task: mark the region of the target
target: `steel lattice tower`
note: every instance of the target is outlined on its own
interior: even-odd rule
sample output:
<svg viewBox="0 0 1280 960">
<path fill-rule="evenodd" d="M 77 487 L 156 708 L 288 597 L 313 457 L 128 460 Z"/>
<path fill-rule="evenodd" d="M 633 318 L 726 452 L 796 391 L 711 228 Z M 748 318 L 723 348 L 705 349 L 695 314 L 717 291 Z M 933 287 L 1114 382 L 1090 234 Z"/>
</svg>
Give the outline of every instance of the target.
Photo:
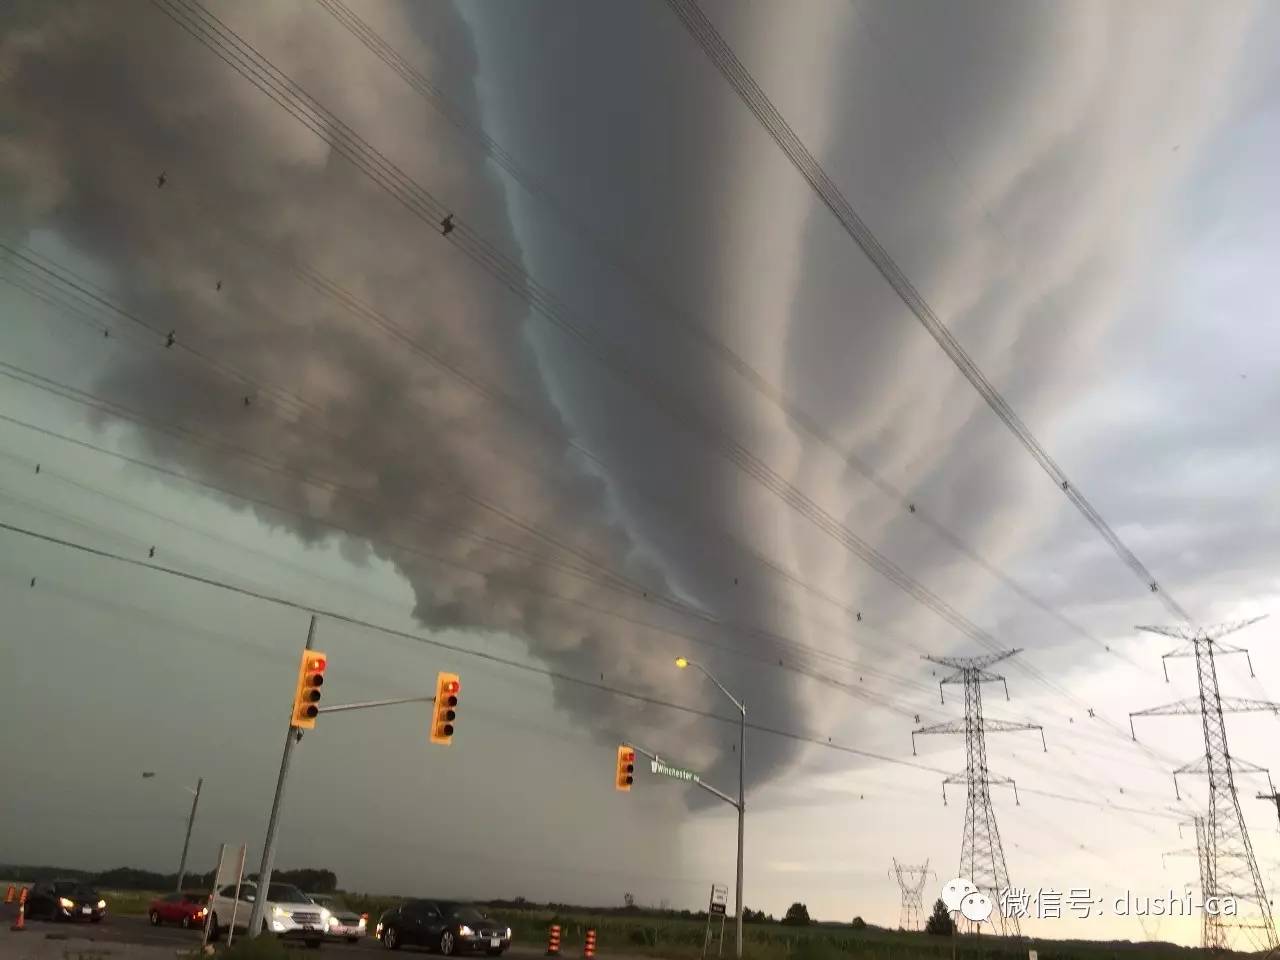
<svg viewBox="0 0 1280 960">
<path fill-rule="evenodd" d="M 962 783 L 966 784 L 966 812 L 961 854 L 960 874 L 988 896 L 995 908 L 991 919 L 1001 935 L 1021 935 L 1017 917 L 1005 917 L 1001 908 L 1002 896 L 1010 887 L 1004 853 L 990 795 L 990 784 L 1007 784 L 1013 787 L 1017 802 L 1016 784 L 1011 778 L 991 776 L 987 764 L 984 734 L 989 731 L 1040 730 L 1044 746 L 1043 728 L 1037 724 L 985 719 L 982 712 L 981 685 L 986 682 L 1002 682 L 1008 699 L 1007 683 L 1003 676 L 990 673 L 985 668 L 1021 652 L 1017 649 L 970 658 L 923 658 L 952 668 L 955 672 L 940 681 L 940 696 L 945 684 L 964 684 L 965 714 L 963 719 L 921 727 L 912 733 L 914 754 L 916 735 L 964 732 L 966 740 L 966 765 L 964 773 L 947 777 L 943 782 L 943 798 L 946 803 L 946 784 Z"/>
<path fill-rule="evenodd" d="M 1208 809 L 1201 836 L 1203 897 L 1234 897 L 1239 904 L 1252 904 L 1258 911 L 1257 917 L 1206 917 L 1203 930 L 1205 948 L 1228 949 L 1231 930 L 1241 930 L 1250 943 L 1247 949 L 1276 949 L 1277 942 L 1270 903 L 1259 871 L 1235 788 L 1234 771 L 1262 771 L 1260 767 L 1232 758 L 1227 743 L 1224 714 L 1228 712 L 1280 712 L 1280 703 L 1220 696 L 1215 659 L 1217 655 L 1248 652 L 1242 648 L 1220 644 L 1219 639 L 1263 618 L 1258 618 L 1206 628 L 1142 626 L 1137 629 L 1179 639 L 1185 644 L 1164 655 L 1166 681 L 1168 658 L 1195 658 L 1199 696 L 1130 714 L 1132 735 L 1136 738 L 1131 719 L 1136 716 L 1200 715 L 1204 744 L 1203 756 L 1174 771 L 1178 773 L 1204 775 L 1208 782 Z"/>
<path fill-rule="evenodd" d="M 920 866 L 899 864 L 894 857 L 893 867 L 901 892 L 900 929 L 917 931 L 921 930 L 924 913 L 922 892 L 930 871 L 927 860 Z"/>
</svg>

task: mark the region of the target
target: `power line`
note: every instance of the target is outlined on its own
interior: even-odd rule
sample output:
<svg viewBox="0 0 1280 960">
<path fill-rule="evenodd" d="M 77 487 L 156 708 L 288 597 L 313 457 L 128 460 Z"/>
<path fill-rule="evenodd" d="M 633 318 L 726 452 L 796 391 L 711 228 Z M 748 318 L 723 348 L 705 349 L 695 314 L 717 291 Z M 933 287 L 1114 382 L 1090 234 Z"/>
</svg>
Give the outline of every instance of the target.
<svg viewBox="0 0 1280 960">
<path fill-rule="evenodd" d="M 741 724 L 741 717 L 730 717 L 597 681 L 588 680 L 536 665 L 524 663 L 489 652 L 470 649 L 449 642 L 384 625 L 362 618 L 317 606 L 308 605 L 272 594 L 124 555 L 0 521 L 0 530 L 102 559 L 152 571 L 336 622 L 415 642 L 564 682 L 636 702 L 669 709 L 736 727 Z M 945 769 L 854 747 L 812 734 L 790 731 L 749 721 L 747 726 L 755 731 L 844 753 L 936 774 L 946 774 Z M 1111 804 L 1100 804 L 1096 801 L 1042 790 L 1028 789 L 1023 792 L 1074 803 L 1122 811 L 1177 821 L 1174 815 Z"/>
<path fill-rule="evenodd" d="M 667 0 L 669 6 L 726 80 L 874 266 L 994 412 L 1118 556 L 1179 619 L 1191 623 L 1190 615 L 1159 585 L 1154 576 L 1118 536 L 1060 468 L 952 334 L 855 211 L 833 181 L 770 100 L 694 0 Z"/>
</svg>

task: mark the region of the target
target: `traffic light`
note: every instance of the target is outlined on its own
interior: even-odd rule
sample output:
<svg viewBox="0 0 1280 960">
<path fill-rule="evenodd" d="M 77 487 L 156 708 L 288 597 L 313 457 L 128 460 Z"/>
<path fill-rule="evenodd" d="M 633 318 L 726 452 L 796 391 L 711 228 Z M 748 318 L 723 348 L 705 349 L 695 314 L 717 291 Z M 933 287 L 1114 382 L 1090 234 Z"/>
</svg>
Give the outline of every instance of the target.
<svg viewBox="0 0 1280 960">
<path fill-rule="evenodd" d="M 615 788 L 620 791 L 630 791 L 633 780 L 635 757 L 635 750 L 625 745 L 620 745 L 617 749 L 617 763 L 615 781 Z"/>
<path fill-rule="evenodd" d="M 434 704 L 433 721 L 430 739 L 433 744 L 450 744 L 454 733 L 454 724 L 460 686 L 458 674 L 439 672 L 437 680 L 437 691 Z"/>
<path fill-rule="evenodd" d="M 324 682 L 324 674 L 327 667 L 327 657 L 326 653 L 304 648 L 301 659 L 290 726 L 294 728 L 303 729 L 314 729 L 319 710 L 318 704 L 321 698 L 320 688 Z"/>
</svg>

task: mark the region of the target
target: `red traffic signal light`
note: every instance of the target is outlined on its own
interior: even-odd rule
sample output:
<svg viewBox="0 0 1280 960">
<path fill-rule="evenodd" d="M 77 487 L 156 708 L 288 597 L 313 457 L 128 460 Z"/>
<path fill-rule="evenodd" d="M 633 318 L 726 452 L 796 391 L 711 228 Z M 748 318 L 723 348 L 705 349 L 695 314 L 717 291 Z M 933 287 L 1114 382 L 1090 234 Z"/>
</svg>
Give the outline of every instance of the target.
<svg viewBox="0 0 1280 960">
<path fill-rule="evenodd" d="M 432 743 L 447 745 L 451 742 L 455 727 L 455 722 L 457 715 L 458 695 L 460 691 L 460 681 L 457 674 L 440 672 L 437 679 L 437 691 L 433 711 L 433 718 L 430 739 Z"/>
<path fill-rule="evenodd" d="M 635 750 L 625 745 L 620 745 L 617 749 L 617 759 L 615 779 L 615 788 L 620 791 L 629 791 L 633 782 L 635 755 Z"/>
<path fill-rule="evenodd" d="M 312 650 L 304 649 L 301 657 L 290 725 L 295 728 L 304 729 L 313 729 L 319 712 L 319 704 L 324 677 L 327 666 L 327 654 Z"/>
</svg>

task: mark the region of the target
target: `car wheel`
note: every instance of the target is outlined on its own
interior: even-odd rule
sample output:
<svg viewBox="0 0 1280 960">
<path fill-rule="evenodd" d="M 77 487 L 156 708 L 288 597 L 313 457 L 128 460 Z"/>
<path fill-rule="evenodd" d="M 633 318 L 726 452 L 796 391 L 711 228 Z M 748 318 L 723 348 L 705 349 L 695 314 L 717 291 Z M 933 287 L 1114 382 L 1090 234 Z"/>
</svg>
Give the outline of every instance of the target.
<svg viewBox="0 0 1280 960">
<path fill-rule="evenodd" d="M 149 918 L 151 925 L 157 927 L 161 925 L 161 919 L 158 911 L 152 910 L 149 914 Z"/>
<path fill-rule="evenodd" d="M 456 945 L 456 940 L 455 936 L 451 930 L 446 929 L 442 932 L 439 942 L 439 953 L 445 956 L 451 956 L 454 952 Z"/>
<path fill-rule="evenodd" d="M 387 926 L 382 933 L 382 942 L 385 949 L 392 950 L 398 950 L 401 945 L 397 929 L 392 926 Z"/>
</svg>

